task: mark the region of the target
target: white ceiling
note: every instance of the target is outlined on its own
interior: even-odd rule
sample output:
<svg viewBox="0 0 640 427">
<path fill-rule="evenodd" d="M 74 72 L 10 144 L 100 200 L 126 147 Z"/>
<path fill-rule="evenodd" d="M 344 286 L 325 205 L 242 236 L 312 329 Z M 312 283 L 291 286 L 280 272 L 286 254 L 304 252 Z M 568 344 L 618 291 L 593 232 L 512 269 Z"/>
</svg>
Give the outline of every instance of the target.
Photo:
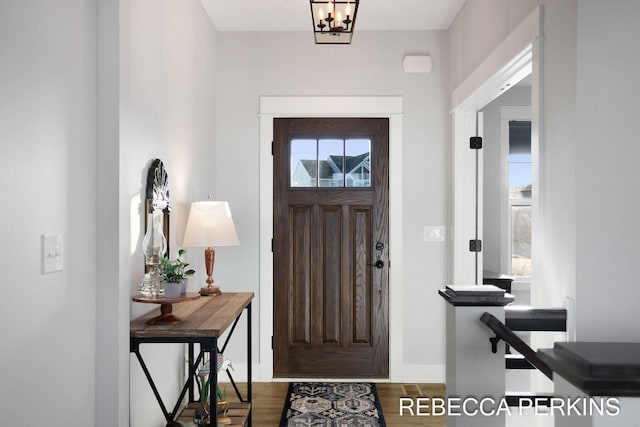
<svg viewBox="0 0 640 427">
<path fill-rule="evenodd" d="M 310 0 L 200 0 L 218 31 L 305 31 L 311 29 Z M 428 30 L 447 29 L 466 0 L 360 0 L 355 30 Z"/>
</svg>

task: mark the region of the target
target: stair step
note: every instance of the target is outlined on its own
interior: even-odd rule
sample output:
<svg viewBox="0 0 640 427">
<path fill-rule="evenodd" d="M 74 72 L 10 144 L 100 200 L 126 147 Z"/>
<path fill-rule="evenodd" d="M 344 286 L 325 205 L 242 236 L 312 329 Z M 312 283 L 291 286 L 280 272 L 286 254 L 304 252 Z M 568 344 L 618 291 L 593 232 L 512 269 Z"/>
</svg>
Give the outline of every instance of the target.
<svg viewBox="0 0 640 427">
<path fill-rule="evenodd" d="M 539 309 L 521 306 L 509 306 L 505 308 L 505 325 L 513 331 L 547 331 L 566 332 L 567 310 L 563 308 L 549 309 Z"/>
<path fill-rule="evenodd" d="M 505 365 L 506 369 L 535 369 L 535 367 L 528 362 L 522 355 L 518 354 L 505 354 Z"/>
<path fill-rule="evenodd" d="M 549 406 L 551 400 L 554 396 L 552 394 L 544 393 L 518 392 L 508 392 L 505 397 L 507 402 L 508 406 L 513 407 L 522 407 Z"/>
</svg>

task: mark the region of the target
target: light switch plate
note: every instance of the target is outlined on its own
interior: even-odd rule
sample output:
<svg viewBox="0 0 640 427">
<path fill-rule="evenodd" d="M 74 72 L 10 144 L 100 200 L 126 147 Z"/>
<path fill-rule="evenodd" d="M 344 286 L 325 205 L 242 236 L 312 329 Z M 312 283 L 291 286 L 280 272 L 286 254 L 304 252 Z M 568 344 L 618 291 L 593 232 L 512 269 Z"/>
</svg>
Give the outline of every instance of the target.
<svg viewBox="0 0 640 427">
<path fill-rule="evenodd" d="M 63 271 L 63 234 L 58 234 L 56 235 L 42 235 L 42 273 L 44 274 Z"/>
<path fill-rule="evenodd" d="M 445 234 L 445 226 L 425 226 L 423 232 L 423 237 L 425 242 L 444 242 L 446 237 Z"/>
</svg>

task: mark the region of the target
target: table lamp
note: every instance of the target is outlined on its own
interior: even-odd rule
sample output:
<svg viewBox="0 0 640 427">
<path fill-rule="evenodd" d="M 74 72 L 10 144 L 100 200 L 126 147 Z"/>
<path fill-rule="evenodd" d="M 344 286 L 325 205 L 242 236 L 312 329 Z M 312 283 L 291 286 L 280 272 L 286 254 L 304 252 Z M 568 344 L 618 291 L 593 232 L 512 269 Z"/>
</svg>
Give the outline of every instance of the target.
<svg viewBox="0 0 640 427">
<path fill-rule="evenodd" d="M 213 273 L 215 254 L 213 246 L 235 246 L 239 244 L 228 203 L 224 201 L 212 201 L 210 195 L 208 201 L 193 202 L 191 205 L 186 227 L 183 243 L 183 247 L 206 247 L 205 254 L 205 262 L 207 278 L 207 286 L 201 288 L 200 294 L 204 296 L 215 296 L 221 294 L 219 286 L 213 286 Z"/>
</svg>

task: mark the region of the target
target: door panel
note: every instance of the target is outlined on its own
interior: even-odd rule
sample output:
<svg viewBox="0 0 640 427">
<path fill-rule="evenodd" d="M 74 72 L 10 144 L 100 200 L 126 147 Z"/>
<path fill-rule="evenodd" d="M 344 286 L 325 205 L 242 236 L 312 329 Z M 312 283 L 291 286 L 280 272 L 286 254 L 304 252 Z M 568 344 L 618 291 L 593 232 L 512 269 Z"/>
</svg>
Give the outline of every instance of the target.
<svg viewBox="0 0 640 427">
<path fill-rule="evenodd" d="M 311 234 L 312 226 L 311 206 L 292 206 L 291 211 L 291 231 L 293 247 L 291 266 L 298 266 L 292 269 L 291 274 L 293 278 L 292 282 L 291 327 L 291 336 L 293 344 L 311 344 L 311 332 L 310 312 L 311 308 L 311 246 L 312 238 Z"/>
<path fill-rule="evenodd" d="M 371 209 L 368 205 L 367 207 L 356 207 L 351 209 L 351 228 L 352 232 L 351 241 L 353 246 L 352 253 L 353 258 L 352 262 L 353 270 L 351 287 L 353 294 L 353 305 L 352 309 L 353 315 L 353 331 L 352 342 L 359 344 L 371 344 L 371 288 L 371 251 Z"/>
<path fill-rule="evenodd" d="M 342 311 L 340 307 L 342 275 L 341 263 L 342 257 L 342 209 L 338 206 L 321 206 L 321 223 L 322 237 L 320 241 L 322 246 L 323 260 L 322 292 L 323 310 L 322 316 L 323 322 L 323 328 L 322 335 L 324 344 L 341 344 L 340 328 Z"/>
<path fill-rule="evenodd" d="M 274 119 L 274 375 L 278 377 L 388 377 L 388 119 Z M 379 260 L 384 263 L 381 269 L 372 265 Z M 379 241 L 382 245 L 378 251 L 375 246 Z"/>
</svg>

